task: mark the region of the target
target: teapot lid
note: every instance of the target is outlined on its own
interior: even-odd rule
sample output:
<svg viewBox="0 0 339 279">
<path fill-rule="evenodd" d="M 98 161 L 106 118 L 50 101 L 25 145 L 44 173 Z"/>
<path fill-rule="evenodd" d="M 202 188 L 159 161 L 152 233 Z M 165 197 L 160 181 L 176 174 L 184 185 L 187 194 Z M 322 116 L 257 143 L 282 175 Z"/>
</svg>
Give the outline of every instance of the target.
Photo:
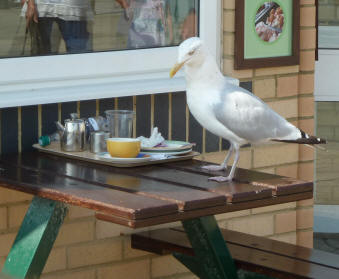
<svg viewBox="0 0 339 279">
<path fill-rule="evenodd" d="M 83 123 L 86 122 L 82 119 L 65 119 L 65 124 L 68 123 Z"/>
</svg>

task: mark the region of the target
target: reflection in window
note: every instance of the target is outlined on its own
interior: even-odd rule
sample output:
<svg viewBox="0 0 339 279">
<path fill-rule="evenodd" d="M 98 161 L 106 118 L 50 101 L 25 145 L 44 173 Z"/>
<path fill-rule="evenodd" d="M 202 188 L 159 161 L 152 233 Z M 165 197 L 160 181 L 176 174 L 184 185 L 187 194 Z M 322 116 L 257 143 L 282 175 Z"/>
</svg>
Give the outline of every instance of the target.
<svg viewBox="0 0 339 279">
<path fill-rule="evenodd" d="M 325 0 L 327 1 L 319 1 L 318 6 L 318 20 L 319 28 L 318 39 L 318 43 L 319 49 L 323 48 L 328 49 L 339 49 L 339 27 L 338 29 L 339 23 L 339 13 L 337 12 L 339 8 L 339 1 Z"/>
<path fill-rule="evenodd" d="M 196 36 L 198 31 L 198 14 L 199 0 L 193 0 L 27 0 L 0 0 L 7 5 L 0 5 L 0 57 L 4 58 L 9 57 L 28 56 L 52 54 L 75 53 L 98 51 L 120 50 L 178 45 L 181 41 L 189 37 Z"/>
</svg>

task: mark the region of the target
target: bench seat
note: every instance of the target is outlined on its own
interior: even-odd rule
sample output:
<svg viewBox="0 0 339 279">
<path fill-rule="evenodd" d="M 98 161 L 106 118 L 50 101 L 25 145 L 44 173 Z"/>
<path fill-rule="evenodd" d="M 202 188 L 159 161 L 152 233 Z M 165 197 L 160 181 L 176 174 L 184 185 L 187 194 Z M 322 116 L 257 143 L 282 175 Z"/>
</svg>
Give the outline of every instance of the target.
<svg viewBox="0 0 339 279">
<path fill-rule="evenodd" d="M 339 279 L 339 255 L 329 253 L 318 250 L 308 248 L 294 245 L 270 239 L 224 229 L 220 229 L 236 265 L 239 270 L 244 270 L 253 272 L 276 278 L 288 279 L 292 278 L 335 279 Z M 192 256 L 194 256 L 194 252 L 184 231 L 182 228 L 164 229 L 141 233 L 132 234 L 132 248 L 139 249 L 162 255 L 177 253 Z"/>
</svg>

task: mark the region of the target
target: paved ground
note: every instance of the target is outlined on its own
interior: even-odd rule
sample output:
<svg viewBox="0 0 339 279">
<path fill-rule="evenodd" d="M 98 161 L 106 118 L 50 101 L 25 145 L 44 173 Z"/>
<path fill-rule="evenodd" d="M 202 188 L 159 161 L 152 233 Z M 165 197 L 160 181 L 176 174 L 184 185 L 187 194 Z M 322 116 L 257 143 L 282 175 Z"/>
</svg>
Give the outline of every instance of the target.
<svg viewBox="0 0 339 279">
<path fill-rule="evenodd" d="M 317 150 L 316 155 L 316 178 L 315 191 L 316 203 L 320 204 L 335 205 L 339 205 L 339 141 L 331 141 L 325 145 L 326 151 L 321 150 Z"/>
<path fill-rule="evenodd" d="M 330 234 L 314 233 L 314 248 L 317 249 L 333 253 L 338 254 L 339 254 L 339 233 L 334 234 Z"/>
<path fill-rule="evenodd" d="M 326 145 L 327 151 L 317 151 L 316 168 L 316 201 L 318 197 L 321 201 L 321 205 L 314 205 L 314 248 L 337 254 L 339 254 L 339 185 L 339 142 L 331 142 Z"/>
<path fill-rule="evenodd" d="M 316 155 L 316 167 L 315 199 L 316 203 L 314 207 L 314 248 L 337 254 L 339 254 L 339 143 L 335 133 L 338 129 L 339 125 L 334 125 L 337 118 L 337 110 L 338 103 L 321 103 L 321 107 L 318 103 L 317 110 L 318 128 L 319 136 L 332 139 L 326 146 L 326 151 L 317 150 Z"/>
</svg>

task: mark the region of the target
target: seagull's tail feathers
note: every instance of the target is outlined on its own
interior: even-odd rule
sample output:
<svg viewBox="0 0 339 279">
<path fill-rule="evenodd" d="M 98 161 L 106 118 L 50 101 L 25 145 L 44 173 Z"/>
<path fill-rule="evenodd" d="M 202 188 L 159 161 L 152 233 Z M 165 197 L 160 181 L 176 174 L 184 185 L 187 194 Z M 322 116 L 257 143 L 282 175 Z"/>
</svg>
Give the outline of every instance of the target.
<svg viewBox="0 0 339 279">
<path fill-rule="evenodd" d="M 293 143 L 310 145 L 321 144 L 326 144 L 327 142 L 327 140 L 322 138 L 320 138 L 313 136 L 309 135 L 303 131 L 299 129 L 300 134 L 301 135 L 294 139 L 272 139 L 272 141 L 282 142 Z"/>
</svg>

